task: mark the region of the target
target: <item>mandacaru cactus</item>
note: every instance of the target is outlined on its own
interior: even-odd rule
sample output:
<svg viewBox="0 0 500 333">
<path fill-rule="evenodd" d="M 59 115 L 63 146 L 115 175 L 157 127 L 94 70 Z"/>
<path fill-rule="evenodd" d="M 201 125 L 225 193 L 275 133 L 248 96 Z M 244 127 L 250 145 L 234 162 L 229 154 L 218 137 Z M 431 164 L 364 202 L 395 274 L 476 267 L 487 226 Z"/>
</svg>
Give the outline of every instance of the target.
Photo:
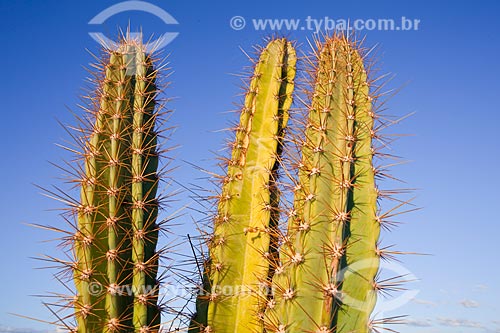
<svg viewBox="0 0 500 333">
<path fill-rule="evenodd" d="M 125 331 L 148 332 L 158 331 L 160 323 L 160 312 L 157 304 L 158 290 L 157 274 L 159 254 L 156 250 L 158 235 L 158 226 L 156 222 L 158 211 L 158 202 L 156 197 L 158 182 L 158 160 L 157 137 L 155 130 L 157 88 L 155 84 L 156 74 L 152 60 L 146 53 L 143 46 L 133 41 L 123 41 L 118 50 L 109 53 L 109 61 L 105 66 L 99 101 L 100 105 L 95 115 L 95 123 L 86 146 L 84 165 L 85 169 L 81 190 L 81 204 L 78 208 L 78 230 L 75 236 L 75 268 L 74 279 L 78 294 L 75 304 L 78 332 L 121 332 Z M 123 286 L 131 286 L 132 295 Z"/>
<path fill-rule="evenodd" d="M 385 285 L 377 281 L 380 259 L 384 252 L 378 245 L 381 222 L 378 203 L 380 193 L 375 184 L 377 168 L 373 166 L 375 130 L 375 93 L 371 92 L 363 49 L 347 35 L 336 34 L 316 43 L 317 49 L 309 62 L 312 66 L 306 114 L 298 123 L 303 123 L 303 128 L 296 128 L 291 139 L 300 150 L 299 160 L 286 163 L 292 156 L 276 157 L 276 145 L 261 145 L 267 138 L 278 137 L 276 123 L 256 119 L 278 112 L 272 108 L 259 109 L 259 103 L 250 104 L 256 93 L 269 92 L 263 69 L 272 50 L 279 45 L 280 55 L 276 58 L 282 58 L 283 39 L 274 40 L 262 51 L 245 101 L 227 174 L 224 178 L 212 235 L 208 243 L 208 259 L 205 263 L 202 292 L 197 298 L 197 311 L 191 326 L 191 332 L 339 333 L 368 333 L 376 330 L 376 322 L 370 318 L 379 292 Z M 272 200 L 277 178 L 267 176 L 279 167 L 289 176 L 293 189 L 293 204 L 290 210 Z M 261 170 L 268 170 L 259 178 L 255 177 L 256 164 L 263 163 Z M 288 217 L 286 229 L 275 220 L 281 216 Z M 290 73 L 282 72 L 283 77 L 293 77 L 295 70 L 289 64 Z M 248 112 L 257 120 L 249 129 Z M 247 146 L 243 146 L 245 135 L 249 138 Z M 290 84 L 290 80 L 280 80 L 281 84 Z M 261 127 L 255 125 L 268 126 L 265 133 Z M 245 183 L 248 174 L 252 183 Z M 257 146 L 260 154 L 253 154 Z M 286 61 L 277 61 L 282 66 Z"/>
<path fill-rule="evenodd" d="M 334 36 L 319 44 L 314 61 L 313 82 L 307 119 L 298 172 L 298 180 L 294 189 L 294 205 L 288 216 L 288 234 L 281 249 L 280 263 L 273 280 L 273 297 L 268 303 L 266 314 L 266 328 L 271 332 L 351 332 L 364 333 L 369 332 L 369 317 L 376 301 L 376 284 L 374 280 L 379 264 L 376 245 L 378 240 L 380 227 L 377 218 L 377 191 L 374 181 L 374 170 L 372 166 L 372 139 L 374 116 L 366 71 L 363 64 L 363 59 L 355 45 L 344 36 Z"/>
<path fill-rule="evenodd" d="M 307 59 L 311 68 L 305 101 L 306 112 L 289 125 L 290 111 L 294 94 L 297 59 L 294 44 L 285 38 L 273 38 L 259 50 L 234 133 L 231 155 L 223 163 L 225 174 L 219 177 L 221 188 L 215 199 L 215 212 L 206 241 L 206 251 L 198 268 L 200 278 L 194 313 L 182 313 L 169 308 L 184 327 L 174 330 L 198 333 L 369 333 L 379 331 L 378 325 L 398 320 L 374 321 L 371 317 L 379 292 L 398 290 L 400 281 L 379 279 L 380 260 L 400 253 L 379 247 L 379 235 L 387 217 L 396 215 L 393 210 L 381 215 L 379 199 L 385 194 L 376 187 L 375 179 L 386 175 L 384 170 L 374 166 L 374 158 L 378 151 L 376 100 L 378 92 L 367 72 L 367 52 L 350 35 L 336 33 L 316 41 L 313 56 Z M 79 202 L 73 205 L 76 218 L 75 232 L 64 240 L 71 245 L 75 262 L 63 262 L 71 271 L 77 295 L 70 299 L 77 327 L 64 326 L 70 332 L 87 333 L 172 332 L 161 325 L 160 284 L 158 273 L 163 249 L 157 249 L 158 236 L 163 224 L 157 221 L 160 202 L 158 196 L 159 170 L 158 120 L 160 113 L 157 63 L 140 42 L 125 38 L 116 49 L 108 50 L 101 66 L 91 123 L 81 139 L 83 166 L 77 170 L 81 192 Z M 300 152 L 298 157 L 286 150 L 285 140 Z"/>
<path fill-rule="evenodd" d="M 205 281 L 197 302 L 197 313 L 191 324 L 191 332 L 263 332 L 262 323 L 255 318 L 255 314 L 261 312 L 265 307 L 269 284 L 277 251 L 277 229 L 279 218 L 278 204 L 279 192 L 276 183 L 277 170 L 283 143 L 283 135 L 289 116 L 296 69 L 296 53 L 291 43 L 284 38 L 278 38 L 270 41 L 260 53 L 241 112 L 240 122 L 237 128 L 231 157 L 227 162 L 227 173 L 222 180 L 223 185 L 218 200 L 217 214 L 214 219 L 213 233 L 209 242 L 209 259 L 206 263 L 204 275 Z"/>
<path fill-rule="evenodd" d="M 160 200 L 157 195 L 160 173 L 158 169 L 160 150 L 158 142 L 158 118 L 164 114 L 159 96 L 158 70 L 157 62 L 140 41 L 124 37 L 116 47 L 104 50 L 104 58 L 95 66 L 99 69 L 95 79 L 96 91 L 90 98 L 89 117 L 78 130 L 82 136 L 75 141 L 82 148 L 77 153 L 82 161 L 81 166 L 71 168 L 80 187 L 80 199 L 70 202 L 72 215 L 77 222 L 71 224 L 75 232 L 64 240 L 70 245 L 73 259 L 69 262 L 58 261 L 71 270 L 76 290 L 76 295 L 69 300 L 74 310 L 74 324 L 63 322 L 57 324 L 70 332 L 86 333 L 109 332 L 159 332 L 162 308 L 159 302 L 159 260 L 164 249 L 157 249 L 158 236 L 163 224 L 157 221 Z"/>
</svg>

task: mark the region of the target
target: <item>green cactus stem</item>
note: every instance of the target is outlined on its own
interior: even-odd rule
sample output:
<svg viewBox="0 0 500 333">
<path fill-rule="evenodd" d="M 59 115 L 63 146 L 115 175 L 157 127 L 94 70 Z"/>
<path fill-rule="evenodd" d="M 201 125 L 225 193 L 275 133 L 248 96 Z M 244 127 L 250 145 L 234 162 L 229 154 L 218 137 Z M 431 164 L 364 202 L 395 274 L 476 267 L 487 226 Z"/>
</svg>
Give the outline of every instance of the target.
<svg viewBox="0 0 500 333">
<path fill-rule="evenodd" d="M 289 215 L 288 235 L 284 240 L 280 256 L 281 264 L 276 268 L 273 283 L 274 298 L 268 301 L 265 320 L 267 332 L 343 332 L 369 333 L 369 317 L 375 303 L 374 279 L 378 269 L 379 259 L 376 253 L 376 246 L 379 234 L 379 225 L 376 218 L 377 206 L 377 193 L 372 165 L 372 146 L 373 116 L 367 76 L 360 53 L 356 45 L 344 36 L 335 35 L 320 43 L 316 54 L 313 89 L 311 94 L 305 133 L 302 143 L 302 155 L 299 167 L 293 208 Z"/>
<path fill-rule="evenodd" d="M 296 53 L 290 42 L 283 38 L 270 41 L 261 52 L 254 71 L 241 113 L 239 125 L 236 129 L 236 136 L 218 202 L 217 214 L 214 221 L 213 235 L 209 243 L 209 259 L 205 266 L 205 279 L 203 294 L 198 297 L 197 313 L 191 324 L 191 332 L 241 333 L 246 332 L 263 332 L 263 324 L 259 317 L 264 308 L 268 292 L 266 287 L 269 283 L 270 265 L 277 248 L 275 228 L 279 217 L 277 204 L 279 195 L 275 180 L 282 143 L 283 132 L 288 120 L 288 113 L 291 105 L 296 67 Z"/>
<path fill-rule="evenodd" d="M 156 280 L 159 254 L 156 248 L 159 228 L 157 224 L 158 202 L 156 197 L 158 182 L 158 154 L 156 125 L 158 89 L 156 83 L 157 71 L 151 58 L 145 51 L 143 45 L 133 40 L 123 40 L 117 50 L 108 51 L 108 60 L 104 64 L 104 79 L 99 83 L 98 108 L 94 113 L 95 121 L 85 146 L 80 205 L 78 211 L 78 221 L 74 247 L 75 257 L 74 281 L 77 289 L 77 298 L 75 302 L 75 313 L 78 333 L 115 332 L 158 332 L 160 324 L 160 310 L 158 306 L 158 284 Z"/>
</svg>

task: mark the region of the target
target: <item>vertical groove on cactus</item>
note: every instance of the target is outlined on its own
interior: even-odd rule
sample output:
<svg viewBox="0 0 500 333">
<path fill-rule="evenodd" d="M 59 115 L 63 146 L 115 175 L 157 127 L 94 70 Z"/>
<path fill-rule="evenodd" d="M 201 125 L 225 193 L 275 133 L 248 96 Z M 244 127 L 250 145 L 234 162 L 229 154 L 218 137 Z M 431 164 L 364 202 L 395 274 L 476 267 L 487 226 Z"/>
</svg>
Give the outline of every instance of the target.
<svg viewBox="0 0 500 333">
<path fill-rule="evenodd" d="M 271 258 L 278 245 L 270 242 L 275 239 L 278 210 L 277 203 L 279 196 L 275 181 L 276 171 L 281 150 L 283 132 L 288 119 L 288 112 L 291 105 L 295 74 L 296 56 L 292 44 L 283 38 L 271 40 L 261 52 L 253 74 L 240 117 L 240 123 L 236 130 L 236 137 L 228 169 L 218 201 L 217 215 L 215 218 L 213 235 L 209 245 L 209 255 L 210 261 L 206 263 L 205 274 L 209 281 L 204 283 L 206 295 L 200 295 L 198 299 L 197 316 L 193 319 L 192 332 L 199 331 L 220 333 L 249 332 L 262 332 L 263 328 L 258 316 L 265 304 L 269 279 Z"/>
<path fill-rule="evenodd" d="M 281 250 L 281 262 L 273 280 L 273 300 L 269 302 L 266 312 L 266 329 L 270 332 L 368 332 L 368 319 L 373 308 L 373 278 L 378 269 L 375 251 L 378 234 L 375 217 L 377 206 L 371 159 L 371 133 L 373 126 L 369 89 L 361 55 L 356 45 L 345 37 L 336 35 L 319 44 L 315 58 L 314 89 L 311 96 L 298 173 L 298 181 L 294 190 L 295 196 L 293 210 L 289 213 L 288 232 Z"/>
</svg>

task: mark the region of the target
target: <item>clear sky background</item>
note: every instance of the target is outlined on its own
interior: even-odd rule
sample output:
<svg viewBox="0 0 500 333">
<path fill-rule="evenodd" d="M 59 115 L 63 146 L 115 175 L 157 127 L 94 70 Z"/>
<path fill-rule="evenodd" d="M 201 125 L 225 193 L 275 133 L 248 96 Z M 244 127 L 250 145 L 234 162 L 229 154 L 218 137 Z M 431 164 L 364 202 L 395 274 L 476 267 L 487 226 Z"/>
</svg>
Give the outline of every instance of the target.
<svg viewBox="0 0 500 333">
<path fill-rule="evenodd" d="M 51 317 L 34 295 L 61 289 L 48 270 L 37 270 L 42 264 L 29 258 L 43 253 L 58 254 L 55 244 L 42 242 L 55 235 L 24 225 L 28 223 L 63 225 L 56 212 L 50 210 L 61 205 L 40 195 L 33 183 L 46 187 L 52 184 L 61 185 L 60 172 L 49 164 L 70 156 L 54 145 L 69 138 L 57 122 L 75 123 L 67 107 L 80 114 L 77 106 L 86 74 L 84 67 L 93 59 L 84 49 L 97 52 L 99 46 L 87 33 L 98 30 L 112 37 L 118 26 L 125 28 L 130 20 L 132 27 L 142 26 L 145 34 L 179 31 L 179 36 L 165 48 L 174 71 L 168 95 L 176 98 L 170 105 L 176 111 L 171 121 L 178 126 L 172 143 L 183 146 L 176 151 L 178 169 L 173 174 L 180 183 L 204 185 L 201 174 L 181 159 L 214 170 L 213 152 L 222 147 L 224 135 L 215 131 L 225 127 L 235 116 L 224 112 L 234 109 L 233 103 L 239 101 L 239 79 L 229 74 L 240 72 L 249 62 L 239 48 L 249 50 L 272 31 L 254 31 L 250 19 L 267 18 L 289 19 L 322 18 L 370 19 L 407 17 L 421 21 L 418 31 L 362 31 L 368 46 L 379 44 L 379 69 L 397 75 L 388 88 L 405 87 L 388 102 L 390 113 L 399 116 L 412 112 L 417 113 L 388 132 L 413 134 L 394 143 L 393 152 L 413 162 L 397 168 L 395 174 L 417 190 L 415 204 L 423 209 L 403 217 L 405 223 L 392 233 L 383 235 L 384 244 L 397 244 L 400 250 L 432 254 L 428 256 L 405 256 L 402 265 L 419 279 L 407 288 L 420 291 L 412 300 L 392 311 L 383 311 L 384 316 L 409 314 L 409 324 L 398 328 L 407 333 L 453 332 L 460 333 L 500 332 L 499 280 L 500 270 L 498 263 L 500 223 L 496 210 L 500 202 L 498 169 L 500 152 L 498 141 L 500 76 L 499 56 L 500 52 L 500 3 L 496 1 L 324 1 L 152 1 L 179 21 L 179 25 L 166 25 L 158 18 L 148 13 L 128 12 L 116 15 L 99 27 L 88 26 L 90 18 L 118 1 L 2 1 L 0 6 L 1 74 L 0 168 L 2 173 L 0 252 L 0 332 L 48 332 L 49 326 L 8 314 L 19 313 L 43 319 Z M 312 31 L 280 31 L 299 42 L 305 51 Z M 235 14 L 245 17 L 248 25 L 238 32 L 228 24 Z M 190 220 L 183 217 L 178 233 L 194 232 Z"/>
</svg>

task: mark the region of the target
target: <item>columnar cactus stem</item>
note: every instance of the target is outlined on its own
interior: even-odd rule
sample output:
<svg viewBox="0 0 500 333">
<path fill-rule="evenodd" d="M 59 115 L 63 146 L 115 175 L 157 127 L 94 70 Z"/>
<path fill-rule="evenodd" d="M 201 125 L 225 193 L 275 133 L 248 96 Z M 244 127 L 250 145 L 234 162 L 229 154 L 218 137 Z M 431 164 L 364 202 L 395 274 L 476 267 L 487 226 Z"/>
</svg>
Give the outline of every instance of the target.
<svg viewBox="0 0 500 333">
<path fill-rule="evenodd" d="M 205 273 L 209 280 L 207 294 L 198 297 L 198 315 L 193 321 L 194 331 L 212 332 L 216 333 L 255 332 L 263 331 L 262 323 L 257 316 L 263 309 L 267 295 L 267 285 L 269 281 L 269 262 L 278 245 L 270 243 L 277 233 L 273 229 L 277 223 L 277 204 L 278 192 L 274 179 L 281 149 L 283 131 L 287 123 L 294 84 L 296 57 L 293 47 L 285 38 L 271 40 L 260 54 L 242 110 L 231 157 L 219 200 L 213 235 L 209 247 L 210 261 Z M 209 302 L 205 307 L 201 306 L 201 302 Z"/>
<path fill-rule="evenodd" d="M 158 211 L 157 189 L 158 185 L 158 154 L 156 126 L 158 89 L 155 83 L 157 72 L 153 67 L 153 62 L 140 43 L 132 40 L 124 40 L 116 51 L 109 51 L 109 61 L 104 67 L 104 80 L 100 83 L 99 108 L 95 113 L 95 123 L 86 147 L 81 193 L 81 204 L 78 211 L 78 230 L 76 234 L 74 247 L 76 260 L 74 275 L 78 298 L 75 302 L 77 331 L 83 333 L 110 332 L 157 332 L 160 327 L 160 309 L 158 305 L 158 283 L 156 279 L 159 262 L 159 254 L 156 249 L 159 228 L 156 222 Z"/>
<path fill-rule="evenodd" d="M 290 214 L 288 235 L 282 248 L 281 265 L 274 276 L 273 285 L 274 299 L 268 303 L 266 314 L 266 327 L 268 331 L 285 332 L 345 332 L 368 333 L 368 319 L 374 304 L 373 281 L 378 268 L 378 258 L 375 251 L 379 232 L 375 216 L 377 208 L 377 198 L 372 167 L 371 134 L 373 123 L 367 77 L 362 58 L 355 46 L 344 36 L 333 36 L 321 44 L 317 54 L 314 86 L 302 149 L 302 158 L 299 168 L 299 180 L 295 190 L 294 208 Z"/>
</svg>

